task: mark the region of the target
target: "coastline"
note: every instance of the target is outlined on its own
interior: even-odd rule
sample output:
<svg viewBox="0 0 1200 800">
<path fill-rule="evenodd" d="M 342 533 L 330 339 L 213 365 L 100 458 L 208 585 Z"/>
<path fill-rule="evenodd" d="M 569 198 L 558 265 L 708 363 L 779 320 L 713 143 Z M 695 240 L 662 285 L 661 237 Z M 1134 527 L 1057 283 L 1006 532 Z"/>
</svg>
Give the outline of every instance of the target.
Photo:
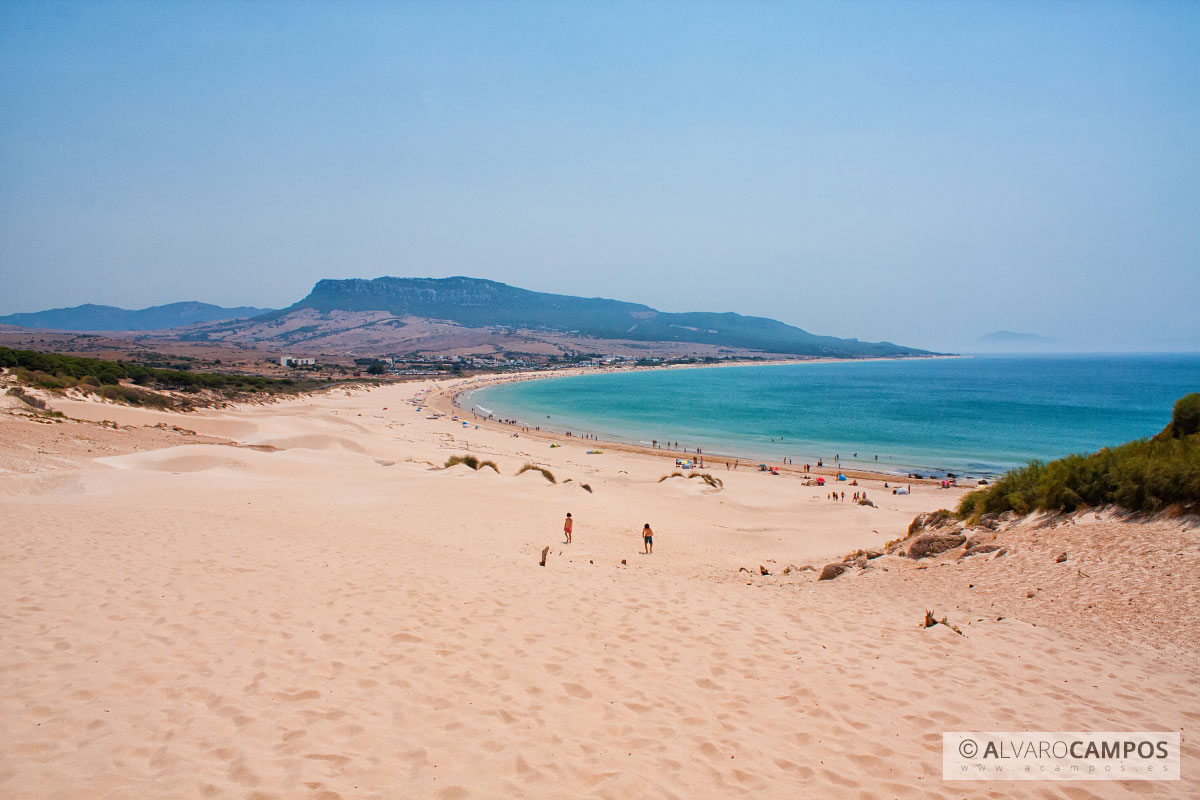
<svg viewBox="0 0 1200 800">
<path fill-rule="evenodd" d="M 695 364 L 626 368 L 570 368 L 552 371 L 533 371 L 455 379 L 430 396 L 430 407 L 440 413 L 470 415 L 474 424 L 491 429 L 512 433 L 515 426 L 482 416 L 461 405 L 460 398 L 467 393 L 506 384 L 587 375 L 666 370 L 793 365 L 825 363 L 843 363 L 964 358 L 959 355 L 935 355 L 906 358 L 889 357 L 856 359 L 823 358 L 809 359 L 787 359 L 766 363 L 755 361 L 741 361 L 718 364 Z M 890 485 L 896 483 L 940 486 L 942 479 L 934 477 L 915 478 L 903 473 L 836 465 L 814 466 L 806 473 L 802 465 L 786 464 L 773 457 L 703 452 L 702 456 L 706 466 L 753 468 L 762 463 L 788 475 L 834 478 L 840 473 L 850 480 L 871 480 Z M 692 459 L 697 457 L 695 450 L 660 448 L 600 437 L 587 438 L 560 431 L 521 427 L 519 435 L 563 446 L 586 443 L 587 449 L 601 447 L 622 452 L 672 459 Z"/>
</svg>

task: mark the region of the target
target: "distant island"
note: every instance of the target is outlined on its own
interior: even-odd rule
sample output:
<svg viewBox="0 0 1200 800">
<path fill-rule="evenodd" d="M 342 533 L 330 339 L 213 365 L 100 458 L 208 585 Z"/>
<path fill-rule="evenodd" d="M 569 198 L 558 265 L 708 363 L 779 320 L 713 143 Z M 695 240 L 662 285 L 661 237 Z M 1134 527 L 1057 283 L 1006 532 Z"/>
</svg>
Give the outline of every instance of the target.
<svg viewBox="0 0 1200 800">
<path fill-rule="evenodd" d="M 111 331 L 138 331 L 161 330 L 207 322 L 220 321 L 261 315 L 272 310 L 247 306 L 229 308 L 198 302 L 178 302 L 135 310 L 104 305 L 86 304 L 69 308 L 61 308 L 29 313 L 18 313 L 0 317 L 0 324 L 32 328 L 38 328 L 80 332 Z"/>
</svg>

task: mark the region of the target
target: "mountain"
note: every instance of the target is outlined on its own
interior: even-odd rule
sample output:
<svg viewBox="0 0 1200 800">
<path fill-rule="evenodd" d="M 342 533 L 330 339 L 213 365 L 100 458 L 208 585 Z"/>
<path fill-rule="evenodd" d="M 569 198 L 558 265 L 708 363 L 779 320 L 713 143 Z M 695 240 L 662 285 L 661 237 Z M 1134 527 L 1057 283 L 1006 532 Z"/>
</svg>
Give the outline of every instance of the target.
<svg viewBox="0 0 1200 800">
<path fill-rule="evenodd" d="M 664 313 L 645 305 L 600 298 L 586 298 L 530 291 L 489 280 L 459 277 L 441 279 L 381 277 L 376 279 L 320 280 L 307 297 L 290 307 L 242 323 L 214 326 L 218 330 L 230 331 L 250 325 L 275 325 L 301 312 L 323 318 L 335 313 L 384 312 L 395 316 L 395 325 L 410 317 L 450 323 L 472 329 L 493 328 L 540 333 L 550 332 L 579 338 L 661 343 L 688 343 L 777 354 L 841 357 L 896 356 L 928 354 L 924 351 L 884 342 L 875 343 L 817 335 L 772 319 L 744 316 L 734 313 Z"/>
<path fill-rule="evenodd" d="M 1023 333 L 1004 330 L 1000 330 L 978 337 L 977 344 L 992 352 L 1014 352 L 1045 351 L 1063 347 L 1063 343 L 1058 340 L 1031 333 Z"/>
<path fill-rule="evenodd" d="M 200 302 L 179 302 L 136 310 L 127 310 L 111 306 L 87 304 L 69 308 L 62 308 L 30 313 L 18 313 L 0 317 L 0 324 L 71 331 L 129 331 L 160 330 L 208 322 L 221 321 L 259 315 L 272 310 L 252 307 L 225 308 Z"/>
</svg>

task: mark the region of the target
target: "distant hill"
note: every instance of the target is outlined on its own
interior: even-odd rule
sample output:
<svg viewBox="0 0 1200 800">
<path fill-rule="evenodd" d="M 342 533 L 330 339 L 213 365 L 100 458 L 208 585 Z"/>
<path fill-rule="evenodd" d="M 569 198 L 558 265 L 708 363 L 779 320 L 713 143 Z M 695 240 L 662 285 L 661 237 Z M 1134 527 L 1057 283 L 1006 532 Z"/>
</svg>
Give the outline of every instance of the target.
<svg viewBox="0 0 1200 800">
<path fill-rule="evenodd" d="M 287 318 L 303 312 L 327 315 L 348 312 L 385 312 L 406 319 L 417 318 L 454 323 L 467 328 L 498 328 L 563 334 L 581 338 L 656 343 L 690 343 L 779 354 L 840 357 L 897 356 L 928 354 L 924 351 L 884 342 L 877 343 L 817 335 L 772 319 L 728 313 L 664 313 L 645 305 L 600 298 L 586 298 L 530 291 L 489 280 L 459 277 L 441 279 L 381 277 L 376 279 L 320 280 L 307 297 L 290 307 L 243 323 L 218 325 L 213 334 L 261 325 L 266 332 Z"/>
<path fill-rule="evenodd" d="M 989 349 L 1002 352 L 1013 351 L 1046 350 L 1060 347 L 1064 344 L 1059 340 L 1032 333 L 1023 333 L 1004 330 L 1000 330 L 978 337 L 977 344 Z"/>
<path fill-rule="evenodd" d="M 206 322 L 222 321 L 259 315 L 272 310 L 252 307 L 226 308 L 199 302 L 179 302 L 136 310 L 128 310 L 110 306 L 89 304 L 29 313 L 18 313 L 0 317 L 0 324 L 25 327 L 87 332 L 94 331 L 135 331 L 168 329 Z"/>
</svg>

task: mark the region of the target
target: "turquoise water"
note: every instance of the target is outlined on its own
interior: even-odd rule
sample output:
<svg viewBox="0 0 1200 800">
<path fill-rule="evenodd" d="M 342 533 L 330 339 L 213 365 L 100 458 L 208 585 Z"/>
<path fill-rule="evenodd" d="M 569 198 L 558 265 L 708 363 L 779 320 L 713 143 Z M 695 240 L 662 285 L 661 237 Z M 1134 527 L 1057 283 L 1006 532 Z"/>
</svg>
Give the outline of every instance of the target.
<svg viewBox="0 0 1200 800">
<path fill-rule="evenodd" d="M 1092 451 L 1156 433 L 1169 421 L 1173 402 L 1188 391 L 1200 391 L 1200 355 L 1036 356 L 841 362 L 608 373 L 522 382 L 478 390 L 461 398 L 462 406 L 550 430 L 594 434 L 604 439 L 649 444 L 653 439 L 708 453 L 815 464 L 820 457 L 828 467 L 840 455 L 842 465 L 877 466 L 886 471 L 985 476 L 1038 459 Z"/>
</svg>

